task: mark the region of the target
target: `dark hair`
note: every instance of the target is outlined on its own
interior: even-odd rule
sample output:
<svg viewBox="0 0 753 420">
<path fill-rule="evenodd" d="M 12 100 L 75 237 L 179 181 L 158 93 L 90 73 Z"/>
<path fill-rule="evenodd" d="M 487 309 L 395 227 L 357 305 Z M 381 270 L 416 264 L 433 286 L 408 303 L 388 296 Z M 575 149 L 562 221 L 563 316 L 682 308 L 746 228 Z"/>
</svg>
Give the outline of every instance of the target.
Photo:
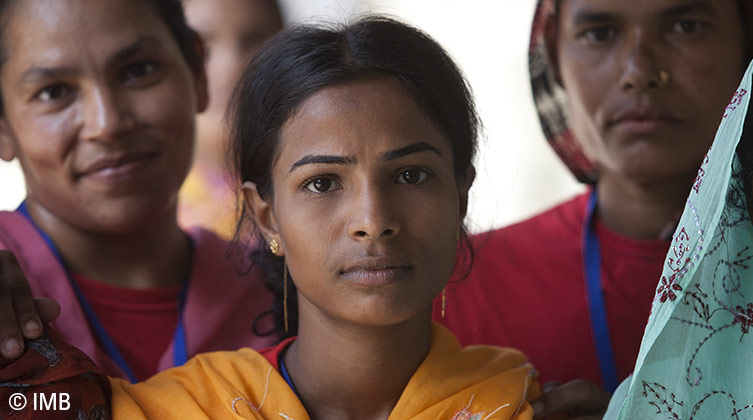
<svg viewBox="0 0 753 420">
<path fill-rule="evenodd" d="M 152 6 L 159 16 L 168 27 L 176 41 L 186 62 L 195 74 L 202 74 L 204 70 L 202 53 L 200 53 L 197 34 L 188 26 L 184 15 L 181 0 L 146 0 L 147 3 Z M 0 0 L 0 69 L 4 65 L 7 52 L 3 43 L 3 37 L 2 28 L 7 27 L 6 14 L 8 7 L 18 0 Z M 4 106 L 2 102 L 2 97 L 0 94 L 0 115 L 4 114 Z"/>
<path fill-rule="evenodd" d="M 234 93 L 229 116 L 231 126 L 229 156 L 236 173 L 236 180 L 254 182 L 263 199 L 273 198 L 271 172 L 278 150 L 281 129 L 303 101 L 323 88 L 363 79 L 385 77 L 397 80 L 416 101 L 422 109 L 449 141 L 453 151 L 455 176 L 463 180 L 475 154 L 479 123 L 470 89 L 459 68 L 440 45 L 420 30 L 386 17 L 372 16 L 342 27 L 298 26 L 284 30 L 267 42 L 244 70 Z M 281 338 L 297 334 L 297 309 L 294 286 L 289 281 L 288 304 L 289 330 L 285 333 L 282 323 L 283 260 L 262 247 L 251 253 L 252 263 L 261 267 L 266 273 L 267 287 L 277 295 L 275 305 L 266 315 L 272 314 L 275 320 L 275 330 L 263 332 L 255 328 L 257 334 L 278 334 Z M 472 255 L 469 242 L 464 234 L 465 252 L 459 252 L 458 267 L 469 267 Z M 236 234 L 238 239 L 246 217 L 241 217 Z M 258 243 L 265 243 L 260 236 Z"/>
</svg>

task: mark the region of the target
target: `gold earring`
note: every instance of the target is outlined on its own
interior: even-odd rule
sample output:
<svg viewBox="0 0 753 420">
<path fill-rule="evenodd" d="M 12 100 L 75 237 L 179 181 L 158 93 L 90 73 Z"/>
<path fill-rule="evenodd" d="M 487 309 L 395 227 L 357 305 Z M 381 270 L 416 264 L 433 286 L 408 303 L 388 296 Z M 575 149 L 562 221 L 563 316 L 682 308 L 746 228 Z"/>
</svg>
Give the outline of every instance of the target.
<svg viewBox="0 0 753 420">
<path fill-rule="evenodd" d="M 284 261 L 283 263 L 284 264 L 283 287 L 283 298 L 284 320 L 284 327 L 286 334 L 288 331 L 288 323 L 287 294 L 288 296 L 287 279 L 288 275 L 287 271 L 287 267 Z"/>
<path fill-rule="evenodd" d="M 461 233 L 461 227 L 459 227 L 457 228 L 456 237 L 456 241 L 460 241 Z"/>
<path fill-rule="evenodd" d="M 446 288 L 443 288 L 442 292 L 441 305 L 441 318 L 443 319 L 445 318 L 446 308 Z"/>
<path fill-rule="evenodd" d="M 273 238 L 270 242 L 269 247 L 270 251 L 274 254 L 275 254 L 276 256 L 279 251 L 279 243 L 274 239 Z"/>
<path fill-rule="evenodd" d="M 658 76 L 659 74 L 659 78 L 660 86 L 665 86 L 669 83 L 670 77 L 669 73 L 668 72 L 664 70 L 660 70 Z"/>
</svg>

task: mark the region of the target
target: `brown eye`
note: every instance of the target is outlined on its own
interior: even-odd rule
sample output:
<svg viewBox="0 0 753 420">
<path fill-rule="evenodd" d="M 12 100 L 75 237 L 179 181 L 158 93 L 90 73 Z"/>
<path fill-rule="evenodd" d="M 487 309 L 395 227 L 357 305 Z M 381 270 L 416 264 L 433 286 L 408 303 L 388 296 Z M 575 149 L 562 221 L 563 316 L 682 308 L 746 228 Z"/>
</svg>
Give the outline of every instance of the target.
<svg viewBox="0 0 753 420">
<path fill-rule="evenodd" d="M 585 40 L 586 42 L 596 44 L 603 43 L 608 41 L 614 37 L 615 33 L 614 29 L 610 27 L 596 27 L 585 31 L 581 34 L 581 38 Z"/>
<path fill-rule="evenodd" d="M 328 192 L 333 191 L 339 188 L 339 184 L 335 180 L 328 178 L 314 178 L 305 185 L 305 187 L 308 191 L 319 194 Z"/>
<path fill-rule="evenodd" d="M 151 61 L 139 61 L 131 64 L 124 70 L 123 74 L 123 78 L 124 82 L 133 82 L 141 80 L 146 78 L 152 75 L 157 69 L 157 64 Z"/>
<path fill-rule="evenodd" d="M 55 85 L 48 86 L 42 89 L 36 94 L 36 98 L 41 101 L 46 102 L 51 102 L 59 100 L 67 95 L 71 93 L 71 89 L 63 84 L 57 84 Z"/>
<path fill-rule="evenodd" d="M 402 184 L 416 184 L 422 182 L 429 176 L 425 171 L 417 169 L 412 169 L 404 171 L 399 174 L 397 179 L 397 183 Z"/>
<path fill-rule="evenodd" d="M 694 33 L 701 29 L 703 25 L 702 22 L 695 20 L 679 20 L 674 23 L 672 28 L 673 32 L 683 34 L 687 34 Z"/>
</svg>

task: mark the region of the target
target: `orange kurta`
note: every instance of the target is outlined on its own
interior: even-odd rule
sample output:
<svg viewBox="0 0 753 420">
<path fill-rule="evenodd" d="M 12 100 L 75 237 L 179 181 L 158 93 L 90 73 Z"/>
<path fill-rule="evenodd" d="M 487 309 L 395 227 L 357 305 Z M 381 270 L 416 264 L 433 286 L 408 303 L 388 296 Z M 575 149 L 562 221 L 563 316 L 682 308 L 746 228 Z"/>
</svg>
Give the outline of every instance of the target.
<svg viewBox="0 0 753 420">
<path fill-rule="evenodd" d="M 168 370 L 143 383 L 133 385 L 118 379 L 113 379 L 112 412 L 114 419 L 158 418 L 270 419 L 306 420 L 310 418 L 301 403 L 277 370 L 260 354 L 249 348 L 233 352 L 219 352 L 199 355 L 182 367 Z M 461 347 L 449 331 L 435 324 L 432 333 L 432 343 L 427 357 L 412 377 L 392 413 L 390 419 L 440 420 L 467 419 L 531 419 L 533 412 L 527 401 L 538 393 L 534 370 L 521 353 L 515 350 L 484 346 Z"/>
</svg>

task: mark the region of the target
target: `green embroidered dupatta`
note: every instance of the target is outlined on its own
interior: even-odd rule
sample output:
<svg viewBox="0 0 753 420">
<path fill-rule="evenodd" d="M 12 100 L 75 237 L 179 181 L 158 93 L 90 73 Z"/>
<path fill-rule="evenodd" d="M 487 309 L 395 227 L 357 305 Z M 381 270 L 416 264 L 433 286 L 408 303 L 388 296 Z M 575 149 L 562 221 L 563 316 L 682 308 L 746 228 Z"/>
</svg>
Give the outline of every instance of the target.
<svg viewBox="0 0 753 420">
<path fill-rule="evenodd" d="M 676 420 L 704 419 L 753 419 L 753 225 L 748 214 L 739 160 L 735 151 L 742 135 L 747 113 L 753 114 L 753 107 L 749 108 L 753 88 L 751 84 L 753 69 L 752 62 L 725 113 L 713 144 L 702 164 L 692 188 L 666 260 L 642 343 L 628 394 L 619 414 L 620 420 L 649 419 Z M 752 114 L 743 141 L 753 142 Z"/>
</svg>

